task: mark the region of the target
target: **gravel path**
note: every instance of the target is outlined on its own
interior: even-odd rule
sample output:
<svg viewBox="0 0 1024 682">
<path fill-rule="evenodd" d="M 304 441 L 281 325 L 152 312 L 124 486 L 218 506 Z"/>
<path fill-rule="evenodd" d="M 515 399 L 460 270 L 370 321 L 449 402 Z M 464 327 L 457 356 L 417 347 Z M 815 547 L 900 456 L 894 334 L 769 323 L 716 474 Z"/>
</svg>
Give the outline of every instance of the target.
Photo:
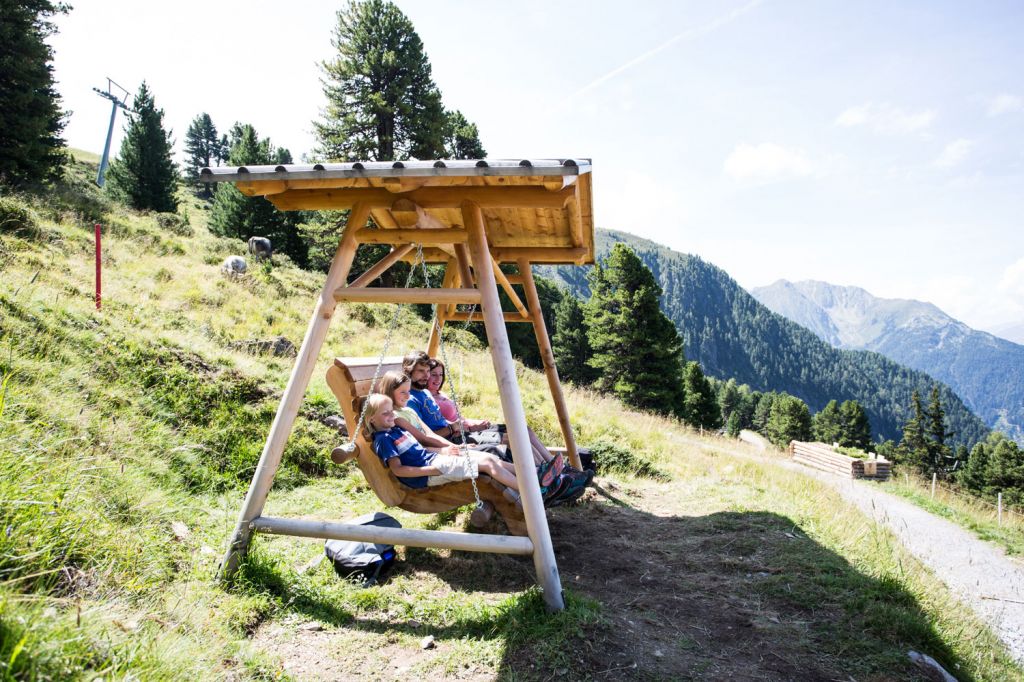
<svg viewBox="0 0 1024 682">
<path fill-rule="evenodd" d="M 1024 562 L 1006 555 L 1002 549 L 978 538 L 972 533 L 946 520 L 927 512 L 905 500 L 880 490 L 876 484 L 849 479 L 819 471 L 788 461 L 776 461 L 780 465 L 813 476 L 835 488 L 842 496 L 878 522 L 889 527 L 911 553 L 925 564 L 965 603 L 993 628 L 1018 662 L 1024 662 Z M 764 449 L 763 441 L 755 433 L 743 432 L 741 439 L 759 449 Z M 710 449 L 718 449 L 701 442 L 686 440 Z"/>
</svg>

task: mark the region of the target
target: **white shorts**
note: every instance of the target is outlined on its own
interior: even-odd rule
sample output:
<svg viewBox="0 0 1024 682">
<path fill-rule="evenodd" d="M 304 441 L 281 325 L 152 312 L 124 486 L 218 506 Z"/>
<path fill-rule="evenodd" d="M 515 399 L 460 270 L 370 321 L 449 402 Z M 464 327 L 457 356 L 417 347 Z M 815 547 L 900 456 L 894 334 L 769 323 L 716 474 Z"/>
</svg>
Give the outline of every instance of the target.
<svg viewBox="0 0 1024 682">
<path fill-rule="evenodd" d="M 478 462 L 471 452 L 470 457 L 439 454 L 431 461 L 430 466 L 436 467 L 441 473 L 440 475 L 430 476 L 427 481 L 428 486 L 437 486 L 452 482 L 478 478 Z"/>
</svg>

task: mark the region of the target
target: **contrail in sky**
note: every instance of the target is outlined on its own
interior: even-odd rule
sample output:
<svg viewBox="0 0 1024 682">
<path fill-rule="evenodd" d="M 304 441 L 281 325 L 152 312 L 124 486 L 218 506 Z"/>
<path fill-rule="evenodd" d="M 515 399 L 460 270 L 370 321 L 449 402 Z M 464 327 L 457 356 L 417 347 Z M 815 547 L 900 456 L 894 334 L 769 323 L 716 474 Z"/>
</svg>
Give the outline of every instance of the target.
<svg viewBox="0 0 1024 682">
<path fill-rule="evenodd" d="M 662 44 L 640 55 L 620 66 L 610 71 L 584 86 L 567 97 L 564 103 L 597 87 L 633 67 L 646 61 L 657 54 L 684 40 L 698 37 L 711 32 L 733 21 L 750 10 L 761 4 L 764 0 L 753 0 L 745 5 L 704 25 L 684 31 L 674 36 Z"/>
</svg>

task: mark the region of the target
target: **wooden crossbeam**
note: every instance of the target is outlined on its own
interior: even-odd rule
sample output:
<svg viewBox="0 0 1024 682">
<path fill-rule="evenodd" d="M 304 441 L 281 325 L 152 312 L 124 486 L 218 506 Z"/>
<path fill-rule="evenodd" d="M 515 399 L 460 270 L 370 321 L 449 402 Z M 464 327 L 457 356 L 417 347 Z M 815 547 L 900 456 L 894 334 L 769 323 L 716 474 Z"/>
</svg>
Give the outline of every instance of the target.
<svg viewBox="0 0 1024 682">
<path fill-rule="evenodd" d="M 481 295 L 479 290 L 467 288 L 448 289 L 430 288 L 372 288 L 342 287 L 334 290 L 334 300 L 340 302 L 399 303 L 430 304 L 481 304 Z"/>
<path fill-rule="evenodd" d="M 524 318 L 529 318 L 530 312 L 522 302 L 507 276 L 501 269 L 497 261 L 492 258 L 492 268 L 498 282 L 520 314 Z"/>
<path fill-rule="evenodd" d="M 350 524 L 311 520 L 278 518 L 261 516 L 250 523 L 252 530 L 272 534 L 313 538 L 334 539 L 417 547 L 433 547 L 469 551 L 522 555 L 532 555 L 534 547 L 529 537 L 412 529 Z"/>
<path fill-rule="evenodd" d="M 560 209 L 575 196 L 574 187 L 569 187 L 560 191 L 551 191 L 542 187 L 518 186 L 477 186 L 473 187 L 426 187 L 397 195 L 387 189 L 363 188 L 320 190 L 287 190 L 266 197 L 280 210 L 313 210 L 346 209 L 360 203 L 372 209 L 392 207 L 397 196 L 407 198 L 424 209 L 459 208 L 464 201 L 472 201 L 483 209 L 506 208 L 537 208 Z"/>
<path fill-rule="evenodd" d="M 448 322 L 466 322 L 471 320 L 475 322 L 483 322 L 482 314 L 478 311 L 472 314 L 468 312 L 460 311 L 444 314 L 443 319 Z M 520 313 L 504 311 L 503 314 L 505 322 L 510 322 L 531 323 L 533 319 L 528 317 L 524 318 Z"/>
<path fill-rule="evenodd" d="M 428 229 L 408 228 L 406 229 L 361 229 L 356 232 L 355 238 L 358 243 L 400 244 L 417 243 L 427 245 L 465 243 L 468 238 L 466 231 L 461 229 Z"/>
<path fill-rule="evenodd" d="M 360 288 L 370 284 L 397 262 L 410 253 L 414 249 L 410 243 L 406 245 L 397 246 L 379 261 L 364 272 L 354 281 L 349 285 L 354 288 Z"/>
</svg>

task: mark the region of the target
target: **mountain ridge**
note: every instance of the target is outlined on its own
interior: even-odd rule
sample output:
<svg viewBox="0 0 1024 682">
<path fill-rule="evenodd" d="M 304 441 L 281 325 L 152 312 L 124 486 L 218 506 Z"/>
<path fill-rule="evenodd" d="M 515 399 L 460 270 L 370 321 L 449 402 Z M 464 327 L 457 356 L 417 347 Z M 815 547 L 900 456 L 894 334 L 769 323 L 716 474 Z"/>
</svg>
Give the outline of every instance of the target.
<svg viewBox="0 0 1024 682">
<path fill-rule="evenodd" d="M 888 299 L 874 296 L 860 287 L 837 285 L 814 280 L 795 282 L 780 280 L 771 285 L 752 289 L 751 294 L 770 309 L 806 327 L 837 348 L 878 352 L 900 363 L 925 372 L 950 385 L 989 426 L 1003 431 L 1019 442 L 1024 443 L 1024 347 L 987 332 L 973 329 L 930 303 L 911 299 Z"/>
<path fill-rule="evenodd" d="M 911 393 L 916 390 L 926 397 L 934 384 L 938 384 L 955 443 L 969 445 L 983 438 L 989 429 L 950 388 L 922 372 L 905 367 L 875 352 L 836 349 L 810 330 L 768 309 L 734 281 L 725 271 L 693 255 L 679 253 L 657 243 L 622 232 L 600 229 L 595 232 L 598 259 L 607 254 L 615 243 L 622 242 L 633 248 L 653 273 L 663 291 L 661 306 L 683 336 L 686 358 L 699 361 L 706 374 L 721 379 L 733 378 L 760 391 L 784 391 L 803 399 L 813 411 L 821 410 L 829 400 L 857 400 L 868 411 L 874 436 L 898 440 L 909 413 Z M 564 284 L 573 294 L 586 299 L 590 294 L 584 268 L 540 267 L 537 272 Z"/>
</svg>

